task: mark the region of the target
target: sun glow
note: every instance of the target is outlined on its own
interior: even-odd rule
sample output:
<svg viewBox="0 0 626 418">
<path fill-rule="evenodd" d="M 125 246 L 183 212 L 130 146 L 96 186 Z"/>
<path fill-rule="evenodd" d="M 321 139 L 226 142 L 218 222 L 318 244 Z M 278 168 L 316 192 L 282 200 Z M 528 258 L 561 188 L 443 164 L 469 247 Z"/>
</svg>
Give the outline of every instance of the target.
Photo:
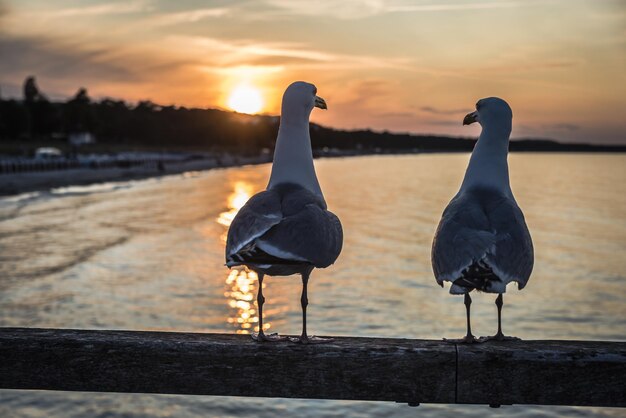
<svg viewBox="0 0 626 418">
<path fill-rule="evenodd" d="M 248 84 L 240 84 L 231 92 L 227 103 L 230 108 L 238 112 L 251 114 L 259 112 L 262 108 L 264 103 L 259 89 Z"/>
</svg>

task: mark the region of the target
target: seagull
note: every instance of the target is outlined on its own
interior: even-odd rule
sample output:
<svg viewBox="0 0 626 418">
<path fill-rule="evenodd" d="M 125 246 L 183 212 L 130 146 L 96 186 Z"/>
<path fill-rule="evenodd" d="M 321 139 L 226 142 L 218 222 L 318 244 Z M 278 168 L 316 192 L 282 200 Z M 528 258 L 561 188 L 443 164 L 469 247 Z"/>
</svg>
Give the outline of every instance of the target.
<svg viewBox="0 0 626 418">
<path fill-rule="evenodd" d="M 431 261 L 436 280 L 442 288 L 444 280 L 451 282 L 450 294 L 463 294 L 467 320 L 467 334 L 464 338 L 446 341 L 469 343 L 491 340 L 513 340 L 518 338 L 505 336 L 502 332 L 501 317 L 503 298 L 508 283 L 516 281 L 520 290 L 525 287 L 532 271 L 534 258 L 532 240 L 522 212 L 515 200 L 510 186 L 507 160 L 509 139 L 512 127 L 512 110 L 504 100 L 494 97 L 478 100 L 475 112 L 467 114 L 463 121 L 463 126 L 478 122 L 482 127 L 482 131 L 473 151 L 460 190 L 450 202 L 444 211 L 433 241 Z M 495 336 L 476 338 L 471 334 L 470 315 L 471 298 L 469 294 L 474 289 L 489 293 L 497 293 L 496 303 L 498 316 L 498 330 Z"/>
<path fill-rule="evenodd" d="M 280 341 L 286 339 L 276 334 L 266 335 L 263 330 L 263 305 L 265 301 L 262 285 L 265 275 L 278 276 L 301 275 L 302 283 L 301 305 L 302 309 L 302 332 L 300 337 L 290 340 L 304 344 L 326 342 L 332 339 L 308 336 L 306 326 L 306 311 L 308 303 L 307 286 L 313 268 L 326 268 L 335 262 L 342 250 L 343 232 L 339 218 L 328 209 L 314 169 L 309 128 L 309 117 L 313 108 L 327 109 L 326 101 L 317 95 L 317 87 L 307 82 L 293 82 L 283 94 L 280 123 L 269 184 L 265 190 L 255 195 L 243 206 L 234 219 L 228 231 L 226 249 L 226 265 L 230 267 L 244 265 L 257 273 L 259 284 L 257 299 L 259 314 L 259 331 L 251 336 L 257 341 Z"/>
</svg>

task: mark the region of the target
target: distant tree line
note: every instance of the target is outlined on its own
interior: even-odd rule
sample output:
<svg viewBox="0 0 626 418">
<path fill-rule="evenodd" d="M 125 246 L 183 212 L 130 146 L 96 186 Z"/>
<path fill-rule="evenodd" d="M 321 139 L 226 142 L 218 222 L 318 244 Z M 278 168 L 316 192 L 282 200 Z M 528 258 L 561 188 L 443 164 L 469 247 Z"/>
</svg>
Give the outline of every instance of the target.
<svg viewBox="0 0 626 418">
<path fill-rule="evenodd" d="M 75 95 L 65 102 L 51 102 L 38 88 L 35 77 L 26 78 L 23 87 L 23 100 L 0 99 L 0 140 L 18 140 L 26 144 L 30 141 L 67 138 L 71 133 L 91 132 L 100 144 L 112 144 L 131 147 L 157 147 L 163 149 L 178 149 L 183 147 L 209 151 L 227 151 L 245 155 L 259 154 L 263 149 L 273 149 L 279 122 L 277 117 L 245 115 L 213 109 L 190 109 L 185 107 L 163 106 L 147 101 L 141 101 L 134 106 L 120 100 L 106 99 L 95 101 L 90 98 L 85 88 L 80 88 Z M 434 151 L 470 151 L 473 147 L 475 140 L 451 137 L 382 133 L 369 130 L 347 131 L 333 129 L 312 124 L 311 129 L 312 147 L 317 152 L 332 149 L 365 153 L 381 152 Z M 511 145 L 511 150 L 596 150 L 593 146 L 560 144 L 553 141 L 531 141 L 515 141 Z"/>
<path fill-rule="evenodd" d="M 0 100 L 0 139 L 18 139 L 25 142 L 53 138 L 63 138 L 72 133 L 91 132 L 99 143 L 134 146 L 151 146 L 163 148 L 190 147 L 209 150 L 214 149 L 237 151 L 245 153 L 257 153 L 263 148 L 271 147 L 277 130 L 277 122 L 274 118 L 243 115 L 211 109 L 189 109 L 184 107 L 160 106 L 148 101 L 142 101 L 132 106 L 120 100 L 106 99 L 95 101 L 90 98 L 86 89 L 82 88 L 66 102 L 51 102 L 38 88 L 34 77 L 28 77 L 24 83 L 24 100 Z"/>
</svg>

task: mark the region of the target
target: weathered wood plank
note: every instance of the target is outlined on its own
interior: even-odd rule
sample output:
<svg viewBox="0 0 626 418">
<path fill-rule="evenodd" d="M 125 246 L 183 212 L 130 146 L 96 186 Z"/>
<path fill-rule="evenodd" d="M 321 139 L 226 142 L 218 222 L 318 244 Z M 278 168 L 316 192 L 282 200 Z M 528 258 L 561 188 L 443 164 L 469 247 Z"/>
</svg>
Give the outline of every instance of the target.
<svg viewBox="0 0 626 418">
<path fill-rule="evenodd" d="M 626 407 L 626 343 L 614 343 L 587 341 L 523 341 L 519 342 L 493 342 L 483 345 L 458 345 L 458 403 L 501 404 L 525 404 Z"/>
<path fill-rule="evenodd" d="M 259 344 L 242 335 L 115 331 L 0 328 L 0 388 L 242 396 L 393 401 L 411 403 L 542 404 L 551 405 L 626 406 L 626 343 L 617 342 L 527 341 L 465 345 L 422 340 L 337 337 L 333 343 L 304 346 L 288 342 Z"/>
<path fill-rule="evenodd" d="M 242 335 L 146 332 L 30 329 L 0 329 L 0 388 L 213 395 L 333 399 L 376 400 L 385 401 L 454 403 L 456 350 L 454 346 L 440 342 L 394 339 L 338 338 L 332 343 L 305 346 L 288 342 L 259 344 Z"/>
</svg>

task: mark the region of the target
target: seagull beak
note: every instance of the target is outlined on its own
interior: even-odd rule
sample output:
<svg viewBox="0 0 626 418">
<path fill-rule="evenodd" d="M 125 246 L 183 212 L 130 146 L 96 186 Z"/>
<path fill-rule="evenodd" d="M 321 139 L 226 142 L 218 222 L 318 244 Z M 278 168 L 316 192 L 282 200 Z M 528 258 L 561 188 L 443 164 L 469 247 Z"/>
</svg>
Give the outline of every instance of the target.
<svg viewBox="0 0 626 418">
<path fill-rule="evenodd" d="M 477 122 L 478 114 L 478 112 L 476 111 L 466 115 L 463 120 L 463 125 L 469 125 L 473 123 Z"/>
<path fill-rule="evenodd" d="M 319 108 L 325 110 L 327 109 L 327 105 L 324 99 L 318 96 L 315 96 L 315 104 L 314 106 Z"/>
</svg>

